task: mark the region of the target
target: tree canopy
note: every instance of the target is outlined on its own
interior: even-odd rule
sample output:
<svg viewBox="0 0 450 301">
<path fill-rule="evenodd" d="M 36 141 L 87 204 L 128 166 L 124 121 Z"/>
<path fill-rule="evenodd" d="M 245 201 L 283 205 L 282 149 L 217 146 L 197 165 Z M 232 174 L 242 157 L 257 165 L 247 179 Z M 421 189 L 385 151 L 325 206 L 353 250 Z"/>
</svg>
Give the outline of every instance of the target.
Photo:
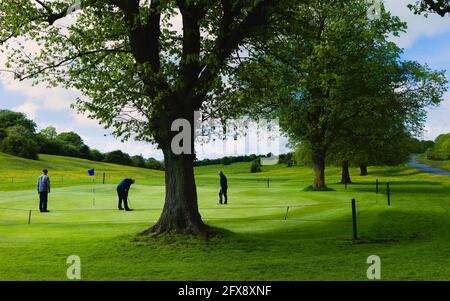
<svg viewBox="0 0 450 301">
<path fill-rule="evenodd" d="M 241 65 L 242 71 L 234 79 L 234 96 L 243 101 L 244 112 L 249 109 L 260 116 L 266 114 L 279 117 L 282 128 L 291 139 L 311 148 L 310 152 L 315 172 L 313 188 L 320 189 L 325 187 L 325 159 L 331 147 L 347 145 L 343 150 L 361 145 L 365 146 L 367 156 L 378 144 L 382 148 L 389 145 L 389 141 L 397 135 L 420 131 L 426 116 L 425 108 L 429 105 L 436 105 L 440 103 L 447 84 L 443 71 L 434 71 L 415 62 L 400 60 L 401 50 L 387 38 L 391 35 L 398 35 L 406 26 L 397 18 L 383 10 L 379 19 L 372 20 L 362 13 L 367 10 L 367 1 L 347 1 L 319 1 L 311 3 L 291 12 L 296 23 L 286 17 L 286 22 L 292 25 L 283 27 L 282 34 L 269 37 L 258 44 L 256 59 Z M 304 12 L 311 9 L 315 12 L 311 16 Z M 248 106 L 248 99 L 254 99 L 253 106 Z"/>
<path fill-rule="evenodd" d="M 411 62 L 399 62 L 399 49 L 387 40 L 388 35 L 397 34 L 405 28 L 400 21 L 384 12 L 382 19 L 371 21 L 367 15 L 368 5 L 366 0 L 337 1 L 325 0 L 195 0 L 83 0 L 76 12 L 68 0 L 41 1 L 41 0 L 0 1 L 0 40 L 7 55 L 7 69 L 19 80 L 31 79 L 36 83 L 43 81 L 50 85 L 77 89 L 83 94 L 74 104 L 74 108 L 97 120 L 123 140 L 131 138 L 158 144 L 165 157 L 166 185 L 165 205 L 159 221 L 145 233 L 162 233 L 174 231 L 180 233 L 208 235 L 209 229 L 203 222 L 199 213 L 193 167 L 194 161 L 195 111 L 200 109 L 223 120 L 241 113 L 278 113 L 285 131 L 297 140 L 309 140 L 316 167 L 316 187 L 324 186 L 324 160 L 328 148 L 354 118 L 362 118 L 369 113 L 369 108 L 386 107 L 391 115 L 415 117 L 403 119 L 405 128 L 419 126 L 425 104 L 438 103 L 443 81 L 442 75 Z M 180 154 L 173 151 L 173 139 L 183 127 L 172 126 L 180 119 L 186 120 L 191 127 L 186 131 L 191 134 L 182 144 L 188 148 Z M 29 50 L 24 40 L 34 43 Z"/>
<path fill-rule="evenodd" d="M 15 112 L 8 110 L 0 110 L 0 128 L 5 129 L 9 127 L 15 126 L 19 126 L 19 125 L 25 128 L 29 131 L 33 133 L 35 132 L 36 128 L 36 123 L 28 118 L 27 118 L 25 114 L 19 112 Z"/>
<path fill-rule="evenodd" d="M 420 0 L 415 3 L 415 5 L 410 4 L 408 7 L 417 14 L 426 13 L 431 12 L 436 13 L 443 17 L 447 14 L 450 13 L 450 1 L 448 0 Z"/>
<path fill-rule="evenodd" d="M 191 149 L 190 153 L 174 154 L 171 149 L 171 141 L 176 134 L 172 129 L 173 122 L 182 118 L 194 125 L 194 111 L 203 108 L 225 112 L 227 104 L 222 98 L 213 96 L 225 88 L 227 74 L 240 63 L 239 54 L 252 38 L 270 30 L 290 7 L 300 2 L 291 0 L 236 1 L 232 0 L 176 0 L 171 1 L 151 0 L 84 0 L 71 21 L 64 24 L 70 5 L 67 0 L 43 1 L 20 0 L 16 1 L 1 1 L 0 6 L 2 21 L 0 28 L 0 41 L 7 41 L 17 37 L 36 42 L 41 46 L 36 53 L 24 53 L 23 47 L 6 47 L 8 54 L 7 68 L 19 79 L 45 80 L 49 85 L 58 85 L 79 90 L 83 95 L 75 105 L 77 109 L 87 113 L 106 127 L 112 128 L 115 134 L 125 139 L 132 137 L 140 140 L 157 143 L 164 153 L 166 170 L 166 202 L 160 221 L 148 231 L 160 233 L 174 230 L 181 233 L 208 233 L 208 227 L 202 222 L 198 209 L 196 188 L 193 170 L 194 153 L 193 130 L 191 141 L 186 141 Z M 181 29 L 172 25 L 179 20 Z"/>
</svg>

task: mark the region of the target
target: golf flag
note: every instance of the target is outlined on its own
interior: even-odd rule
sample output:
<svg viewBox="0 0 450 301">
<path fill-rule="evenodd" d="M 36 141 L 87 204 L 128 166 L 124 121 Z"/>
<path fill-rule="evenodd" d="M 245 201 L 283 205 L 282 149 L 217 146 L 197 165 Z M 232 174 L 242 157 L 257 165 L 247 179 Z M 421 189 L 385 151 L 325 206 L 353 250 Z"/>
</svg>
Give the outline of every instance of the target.
<svg viewBox="0 0 450 301">
<path fill-rule="evenodd" d="M 95 169 L 94 168 L 89 170 L 88 169 L 88 174 L 91 178 L 92 176 L 92 180 L 93 188 L 92 186 L 93 190 L 92 188 L 93 196 L 93 205 L 95 208 L 95 176 L 94 178 L 95 173 Z"/>
</svg>

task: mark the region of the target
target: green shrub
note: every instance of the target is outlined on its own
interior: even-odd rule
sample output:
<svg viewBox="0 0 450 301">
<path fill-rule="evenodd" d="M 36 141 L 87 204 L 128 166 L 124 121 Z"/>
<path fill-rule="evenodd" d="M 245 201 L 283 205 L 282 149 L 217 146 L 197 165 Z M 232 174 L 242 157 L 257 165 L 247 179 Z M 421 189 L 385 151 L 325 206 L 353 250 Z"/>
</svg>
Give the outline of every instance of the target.
<svg viewBox="0 0 450 301">
<path fill-rule="evenodd" d="M 21 136 L 29 139 L 33 139 L 35 138 L 35 134 L 25 127 L 21 125 L 14 125 L 16 126 L 12 126 L 5 129 L 6 135 L 7 136 Z"/>
<path fill-rule="evenodd" d="M 107 153 L 105 156 L 105 162 L 118 164 L 127 165 L 131 165 L 131 157 L 127 154 L 119 150 L 118 150 Z"/>
<path fill-rule="evenodd" d="M 433 148 L 432 155 L 432 159 L 435 160 L 446 160 L 450 159 L 450 134 L 443 134 L 439 136 L 438 137 L 435 142 L 436 142 Z"/>
<path fill-rule="evenodd" d="M 433 150 L 434 149 L 430 148 L 426 150 L 425 155 L 428 160 L 431 160 L 433 157 Z"/>
<path fill-rule="evenodd" d="M 95 149 L 91 150 L 91 155 L 90 155 L 92 159 L 92 160 L 97 161 L 103 161 L 105 159 L 105 155 L 101 152 L 98 150 Z"/>
<path fill-rule="evenodd" d="M 0 128 L 0 142 L 7 136 L 6 131 L 5 129 Z"/>
<path fill-rule="evenodd" d="M 283 154 L 279 155 L 279 164 L 286 164 L 287 167 L 291 167 L 294 166 L 295 163 L 294 154 L 292 151 L 291 153 Z"/>
<path fill-rule="evenodd" d="M 38 159 L 38 145 L 32 140 L 23 136 L 17 135 L 13 135 L 7 137 L 3 139 L 0 145 L 0 149 L 2 152 L 10 154 L 16 156 L 35 160 Z"/>
<path fill-rule="evenodd" d="M 251 165 L 250 172 L 253 173 L 257 173 L 262 172 L 260 159 L 256 159 L 258 160 L 254 160 Z"/>
<path fill-rule="evenodd" d="M 152 169 L 164 171 L 165 169 L 165 164 L 153 158 L 150 158 L 146 160 L 145 167 L 149 169 Z"/>
<path fill-rule="evenodd" d="M 223 157 L 221 160 L 221 163 L 224 165 L 230 165 L 232 162 L 232 158 L 227 157 Z"/>
<path fill-rule="evenodd" d="M 132 166 L 143 168 L 145 167 L 145 160 L 142 155 L 136 155 L 131 157 L 131 162 Z"/>
</svg>

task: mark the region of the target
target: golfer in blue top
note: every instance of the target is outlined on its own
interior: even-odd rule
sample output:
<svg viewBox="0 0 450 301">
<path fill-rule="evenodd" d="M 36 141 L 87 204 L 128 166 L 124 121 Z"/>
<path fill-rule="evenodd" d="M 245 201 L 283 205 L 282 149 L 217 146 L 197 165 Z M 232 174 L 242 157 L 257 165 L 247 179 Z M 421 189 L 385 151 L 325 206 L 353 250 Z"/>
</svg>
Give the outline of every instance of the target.
<svg viewBox="0 0 450 301">
<path fill-rule="evenodd" d="M 40 212 L 50 212 L 47 208 L 48 199 L 48 195 L 50 192 L 50 179 L 48 175 L 48 171 L 49 170 L 46 169 L 42 170 L 42 175 L 38 177 L 37 184 L 37 189 L 39 196 L 40 201 L 39 204 L 39 208 Z"/>
<path fill-rule="evenodd" d="M 134 179 L 127 178 L 127 179 L 122 180 L 118 186 L 117 185 L 117 190 L 119 201 L 118 206 L 119 210 L 131 211 L 133 210 L 128 207 L 128 193 L 131 186 L 131 185 L 135 183 Z M 122 206 L 122 201 L 124 205 L 124 207 L 122 207 Z"/>
</svg>

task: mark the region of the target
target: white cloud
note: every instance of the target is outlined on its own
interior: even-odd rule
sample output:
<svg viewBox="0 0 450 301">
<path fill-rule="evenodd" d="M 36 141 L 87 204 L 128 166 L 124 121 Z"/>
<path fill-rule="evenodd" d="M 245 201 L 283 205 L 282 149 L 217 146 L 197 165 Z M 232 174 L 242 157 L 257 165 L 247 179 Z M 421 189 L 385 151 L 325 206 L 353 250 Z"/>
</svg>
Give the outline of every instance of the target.
<svg viewBox="0 0 450 301">
<path fill-rule="evenodd" d="M 31 119 L 35 119 L 36 117 L 36 113 L 39 108 L 35 103 L 31 101 L 27 101 L 21 105 L 14 108 L 13 109 L 14 111 L 21 112 L 27 115 L 27 117 Z"/>
<path fill-rule="evenodd" d="M 10 79 L 8 80 L 2 80 L 1 82 L 6 92 L 12 92 L 20 94 L 32 100 L 35 104 L 39 105 L 42 109 L 53 110 L 62 110 L 70 108 L 70 105 L 73 101 L 80 94 L 75 91 L 63 89 L 64 88 L 48 88 L 42 84 L 35 86 L 32 85 L 31 81 L 19 81 Z"/>
<path fill-rule="evenodd" d="M 98 121 L 97 120 L 88 118 L 86 115 L 79 113 L 74 110 L 72 110 L 71 115 L 73 120 L 77 125 L 85 127 L 91 127 L 93 128 L 97 127 L 101 128 Z"/>
<path fill-rule="evenodd" d="M 434 109 L 431 110 L 434 111 L 439 111 L 443 110 L 448 111 L 450 112 L 450 91 L 448 92 L 446 92 L 443 97 L 444 101 L 442 102 L 438 108 Z M 448 115 L 446 115 L 446 117 L 450 116 L 450 114 Z"/>
<path fill-rule="evenodd" d="M 428 110 L 428 115 L 429 117 L 425 129 L 424 138 L 430 140 L 434 140 L 437 136 L 441 134 L 450 132 L 450 118 L 449 120 L 450 113 L 450 93 L 447 93 L 444 98 L 445 99 L 438 108 L 432 108 Z"/>
</svg>

